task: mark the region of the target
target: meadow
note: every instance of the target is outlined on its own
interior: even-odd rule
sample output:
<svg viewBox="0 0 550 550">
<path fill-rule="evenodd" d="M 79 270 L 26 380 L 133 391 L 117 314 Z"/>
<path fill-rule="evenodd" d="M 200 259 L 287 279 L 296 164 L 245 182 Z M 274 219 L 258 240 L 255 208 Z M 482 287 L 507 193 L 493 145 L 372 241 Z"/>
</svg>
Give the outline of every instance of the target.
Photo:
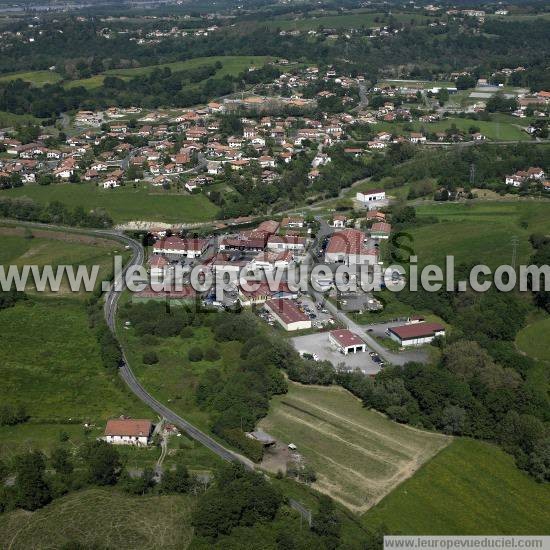
<svg viewBox="0 0 550 550">
<path fill-rule="evenodd" d="M 0 128 L 18 126 L 16 125 L 36 124 L 40 123 L 40 119 L 37 118 L 31 115 L 20 115 L 4 111 L 0 111 Z"/>
<path fill-rule="evenodd" d="M 340 387 L 302 386 L 291 382 L 288 394 L 272 398 L 269 415 L 260 422 L 260 427 L 284 443 L 294 443 L 307 462 L 317 472 L 317 481 L 312 485 L 316 489 L 327 494 L 354 512 L 364 512 L 374 505 L 400 483 L 412 475 L 417 468 L 450 442 L 450 438 L 442 435 L 419 430 L 395 423 L 377 412 L 364 409 L 359 400 Z"/>
<path fill-rule="evenodd" d="M 393 533 L 412 535 L 550 535 L 550 487 L 546 484 L 539 484 L 515 466 L 513 458 L 496 447 L 482 442 L 465 439 L 456 439 L 410 478 L 398 487 L 363 517 L 363 522 L 370 527 L 383 524 Z"/>
<path fill-rule="evenodd" d="M 509 264 L 512 259 L 512 237 L 518 237 L 517 264 L 527 262 L 533 251 L 527 238 L 533 233 L 547 233 L 550 229 L 550 220 L 548 216 L 549 205 L 546 201 L 517 200 L 513 201 L 478 201 L 455 203 L 441 203 L 417 204 L 417 216 L 421 219 L 428 216 L 437 218 L 439 223 L 432 223 L 405 230 L 411 235 L 413 243 L 407 243 L 418 257 L 419 264 L 425 265 L 431 263 L 444 265 L 445 255 L 455 255 L 455 264 L 472 262 L 485 264 L 492 268 L 502 264 Z"/>
<path fill-rule="evenodd" d="M 3 546 L 15 550 L 26 550 L 40 548 L 93 548 L 138 550 L 143 548 L 177 550 L 188 548 L 194 533 L 190 523 L 194 501 L 193 497 L 182 495 L 158 496 L 131 496 L 112 489 L 101 489 L 95 488 L 68 494 L 44 508 L 33 513 L 19 510 L 0 515 L 0 540 Z"/>
<path fill-rule="evenodd" d="M 62 80 L 62 76 L 58 73 L 54 71 L 44 70 L 38 70 L 40 71 L 21 72 L 3 75 L 0 76 L 0 82 L 9 82 L 18 79 L 20 79 L 26 82 L 30 82 L 33 86 L 40 87 L 44 86 L 46 84 L 54 84 Z"/>
<path fill-rule="evenodd" d="M 87 209 L 98 208 L 103 208 L 111 215 L 116 223 L 120 223 L 135 220 L 158 221 L 178 223 L 201 222 L 213 219 L 216 215 L 218 210 L 216 206 L 212 204 L 204 194 L 191 195 L 184 192 L 153 190 L 148 184 L 142 183 L 135 186 L 126 186 L 108 190 L 103 189 L 93 184 L 56 184 L 48 186 L 28 185 L 18 188 L 0 191 L 0 196 L 17 197 L 25 196 L 42 203 L 48 203 L 54 201 L 59 201 L 70 207 L 82 206 Z"/>
<path fill-rule="evenodd" d="M 550 326 L 550 317 L 546 315 L 541 315 L 539 319 L 534 320 L 518 333 L 516 339 L 516 345 L 519 350 L 536 360 L 546 362 L 550 362 L 550 348 L 549 344 Z"/>
<path fill-rule="evenodd" d="M 115 254 L 126 254 L 115 242 L 80 234 L 55 231 L 35 230 L 28 230 L 18 227 L 0 227 L 0 237 L 2 241 L 2 248 L 0 252 L 0 264 L 22 267 L 26 265 L 35 265 L 39 267 L 50 266 L 55 270 L 59 265 L 70 265 L 76 270 L 79 265 L 85 265 L 90 271 L 93 266 L 98 266 L 98 282 L 102 280 L 108 280 L 113 270 Z M 65 277 L 61 284 L 60 290 L 56 295 L 69 295 L 75 298 L 87 299 L 88 295 L 84 289 L 79 292 L 72 292 Z M 25 291 L 33 292 L 35 288 L 29 283 Z M 48 287 L 42 296 L 53 294 Z"/>
<path fill-rule="evenodd" d="M 65 83 L 65 88 L 70 88 L 82 86 L 88 89 L 92 89 L 102 86 L 105 76 L 116 76 L 123 79 L 129 79 L 133 77 L 147 75 L 153 72 L 155 69 L 168 67 L 174 72 L 179 72 L 196 68 L 200 66 L 221 62 L 222 66 L 215 74 L 212 78 L 220 78 L 226 75 L 236 75 L 252 66 L 261 66 L 272 59 L 268 56 L 211 56 L 209 57 L 200 57 L 187 60 L 169 63 L 165 63 L 149 66 L 121 69 L 112 69 L 85 79 L 75 80 Z"/>
<path fill-rule="evenodd" d="M 307 30 L 316 29 L 320 27 L 340 29 L 366 27 L 380 27 L 387 24 L 390 19 L 387 14 L 379 13 L 355 11 L 357 12 L 338 15 L 323 15 L 316 17 L 293 19 L 273 19 L 267 24 L 272 28 L 279 28 L 285 30 L 295 29 L 300 30 Z M 398 13 L 391 16 L 394 21 L 406 23 L 412 21 L 419 24 L 432 20 L 429 17 L 419 14 Z"/>
</svg>

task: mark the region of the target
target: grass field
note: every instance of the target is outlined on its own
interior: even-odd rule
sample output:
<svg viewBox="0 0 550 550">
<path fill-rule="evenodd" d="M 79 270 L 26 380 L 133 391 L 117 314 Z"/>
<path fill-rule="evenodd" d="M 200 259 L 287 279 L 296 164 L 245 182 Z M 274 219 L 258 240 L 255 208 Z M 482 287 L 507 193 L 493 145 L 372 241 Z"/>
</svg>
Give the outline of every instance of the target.
<svg viewBox="0 0 550 550">
<path fill-rule="evenodd" d="M 510 264 L 512 257 L 512 247 L 511 238 L 516 235 L 519 240 L 517 251 L 518 264 L 527 262 L 533 251 L 528 241 L 529 235 L 536 232 L 545 233 L 550 232 L 550 203 L 527 201 L 486 201 L 463 203 L 434 203 L 417 206 L 417 216 L 437 216 L 439 223 L 430 224 L 406 231 L 414 238 L 412 247 L 417 255 L 419 264 L 437 263 L 444 266 L 445 255 L 454 255 L 456 265 L 462 262 L 470 262 L 483 263 L 493 268 L 502 264 Z"/>
<path fill-rule="evenodd" d="M 264 430 L 286 443 L 294 442 L 307 461 L 315 470 L 318 478 L 313 487 L 326 493 L 354 511 L 365 512 L 401 482 L 411 476 L 418 467 L 449 443 L 450 439 L 441 435 L 418 430 L 394 423 L 379 413 L 364 409 L 359 400 L 338 386 L 329 388 L 306 386 L 291 383 L 288 394 L 272 399 L 269 415 L 259 423 Z"/>
<path fill-rule="evenodd" d="M 362 12 L 356 12 L 342 15 L 331 15 L 298 19 L 273 19 L 267 24 L 272 28 L 305 30 L 316 29 L 319 27 L 340 29 L 347 28 L 370 27 L 379 27 L 387 24 L 388 16 L 382 13 Z M 399 22 L 408 22 L 413 20 L 416 24 L 420 24 L 432 20 L 428 17 L 420 14 L 397 13 L 392 15 L 392 19 Z"/>
<path fill-rule="evenodd" d="M 201 57 L 183 61 L 155 65 L 135 68 L 121 69 L 114 69 L 106 71 L 100 75 L 95 75 L 89 78 L 67 82 L 64 87 L 71 88 L 79 86 L 83 86 L 88 89 L 100 87 L 103 83 L 105 76 L 116 76 L 120 78 L 127 79 L 137 76 L 150 74 L 154 69 L 168 67 L 174 72 L 179 72 L 195 68 L 204 65 L 214 64 L 219 60 L 222 64 L 222 68 L 218 70 L 214 76 L 216 78 L 220 78 L 228 74 L 235 75 L 252 66 L 260 66 L 272 59 L 267 56 L 212 56 L 210 57 Z"/>
<path fill-rule="evenodd" d="M 7 82 L 19 79 L 30 83 L 35 86 L 40 87 L 46 84 L 54 84 L 60 81 L 62 78 L 60 74 L 53 71 L 45 70 L 39 71 L 21 72 L 4 75 L 0 75 L 0 82 Z"/>
<path fill-rule="evenodd" d="M 378 132 L 386 131 L 401 135 L 409 135 L 410 131 L 404 130 L 404 126 L 410 126 L 413 131 L 421 131 L 425 133 L 441 132 L 451 128 L 454 124 L 461 132 L 467 133 L 471 127 L 475 127 L 490 140 L 499 141 L 530 141 L 531 138 L 521 127 L 529 125 L 525 121 L 506 115 L 495 115 L 493 121 L 479 121 L 457 117 L 452 117 L 431 123 L 425 123 L 417 121 L 407 123 L 379 122 L 372 127 Z"/>
<path fill-rule="evenodd" d="M 0 388 L 0 402 L 16 402 L 23 403 L 33 422 L 38 422 L 99 421 L 125 413 L 130 415 L 149 414 L 149 410 L 128 392 L 116 374 L 109 374 L 101 364 L 99 349 L 93 330 L 89 328 L 87 315 L 81 303 L 66 298 L 58 299 L 43 299 L 17 303 L 14 307 L 0 311 L 0 371 L 3 382 Z"/>
<path fill-rule="evenodd" d="M 512 458 L 494 446 L 473 440 L 457 439 L 427 463 L 412 477 L 403 483 L 364 516 L 365 523 L 371 526 L 384 523 L 392 533 L 411 535 L 467 535 L 537 535 L 550 534 L 550 486 L 537 483 L 516 467 Z"/>
<path fill-rule="evenodd" d="M 10 127 L 15 126 L 19 124 L 23 125 L 28 124 L 35 124 L 40 123 L 40 119 L 37 118 L 31 115 L 19 115 L 4 111 L 0 111 L 0 127 Z"/>
<path fill-rule="evenodd" d="M 72 493 L 55 501 L 47 507 L 33 513 L 18 510 L 0 516 L 0 540 L 3 548 L 27 550 L 36 549 L 71 547 L 113 549 L 159 549 L 178 550 L 188 548 L 193 535 L 190 518 L 194 502 L 193 497 L 183 496 L 129 496 L 110 489 L 89 489 L 80 492 Z"/>
<path fill-rule="evenodd" d="M 0 264 L 5 266 L 14 265 L 21 267 L 25 265 L 36 265 L 41 268 L 50 264 L 54 270 L 60 265 L 71 265 L 76 270 L 79 265 L 85 265 L 90 271 L 93 266 L 99 266 L 98 281 L 108 279 L 113 270 L 115 253 L 123 253 L 122 248 L 112 241 L 71 233 L 66 233 L 54 231 L 34 230 L 29 233 L 33 238 L 26 237 L 23 228 L 9 227 L 0 227 L 0 237 L 2 241 L 2 247 L 0 251 Z M 65 295 L 82 298 L 88 298 L 85 289 L 78 293 L 72 293 L 65 277 L 56 296 Z M 26 288 L 27 292 L 34 290 L 30 281 Z M 53 294 L 48 290 L 41 295 Z"/>
<path fill-rule="evenodd" d="M 33 199 L 41 203 L 59 201 L 70 207 L 81 206 L 88 209 L 100 207 L 106 209 L 117 223 L 133 220 L 176 222 L 199 222 L 214 219 L 218 209 L 203 194 L 193 195 L 160 190 L 152 190 L 147 184 L 141 184 L 137 187 L 127 186 L 109 190 L 104 190 L 93 184 L 57 184 L 48 186 L 29 185 L 14 189 L 0 191 L 0 196 L 16 197 L 25 196 Z"/>
<path fill-rule="evenodd" d="M 192 338 L 185 339 L 180 337 L 158 338 L 156 345 L 148 344 L 144 345 L 139 337 L 135 335 L 134 330 L 120 330 L 119 333 L 135 374 L 146 389 L 162 402 L 202 429 L 209 430 L 209 414 L 199 409 L 195 400 L 195 388 L 199 377 L 207 368 L 221 367 L 224 371 L 231 368 L 238 360 L 240 352 L 240 345 L 236 342 L 215 344 L 211 331 L 207 327 L 193 328 L 194 333 Z M 204 350 L 214 346 L 218 347 L 222 357 L 219 361 L 210 362 L 205 360 L 198 362 L 190 362 L 188 358 L 189 348 L 199 346 Z M 159 363 L 152 365 L 144 365 L 142 361 L 143 353 L 148 350 L 154 350 L 159 358 Z M 125 319 L 122 312 L 119 319 Z"/>
<path fill-rule="evenodd" d="M 550 362 L 550 348 L 549 344 L 550 326 L 550 316 L 545 316 L 529 324 L 518 333 L 516 339 L 516 346 L 523 352 L 536 360 Z"/>
</svg>

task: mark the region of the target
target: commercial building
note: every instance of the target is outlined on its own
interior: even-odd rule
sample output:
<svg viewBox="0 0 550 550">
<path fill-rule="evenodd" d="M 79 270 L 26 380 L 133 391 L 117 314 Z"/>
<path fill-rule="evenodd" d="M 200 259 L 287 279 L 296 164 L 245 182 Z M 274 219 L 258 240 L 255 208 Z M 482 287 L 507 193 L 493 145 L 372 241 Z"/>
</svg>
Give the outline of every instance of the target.
<svg viewBox="0 0 550 550">
<path fill-rule="evenodd" d="M 311 321 L 307 315 L 301 311 L 293 301 L 286 299 L 273 299 L 266 302 L 264 307 L 281 325 L 285 330 L 290 331 L 309 329 L 312 327 Z"/>
<path fill-rule="evenodd" d="M 208 240 L 196 238 L 189 238 L 170 237 L 157 241 L 153 246 L 153 254 L 165 254 L 169 256 L 179 257 L 196 258 L 201 256 L 208 247 Z"/>
<path fill-rule="evenodd" d="M 378 261 L 378 250 L 375 248 L 368 249 L 365 245 L 366 236 L 363 232 L 355 229 L 346 229 L 332 235 L 325 252 L 325 261 L 328 263 L 342 263 L 346 265 L 366 264 L 375 265 Z"/>
<path fill-rule="evenodd" d="M 445 328 L 441 325 L 437 323 L 417 322 L 411 324 L 389 328 L 388 333 L 391 338 L 399 343 L 401 347 L 410 346 L 418 346 L 431 343 L 436 336 L 445 336 Z"/>
<path fill-rule="evenodd" d="M 365 352 L 367 348 L 365 343 L 360 336 L 346 329 L 338 329 L 330 332 L 329 335 L 329 340 L 342 354 L 347 355 L 350 353 Z"/>
</svg>

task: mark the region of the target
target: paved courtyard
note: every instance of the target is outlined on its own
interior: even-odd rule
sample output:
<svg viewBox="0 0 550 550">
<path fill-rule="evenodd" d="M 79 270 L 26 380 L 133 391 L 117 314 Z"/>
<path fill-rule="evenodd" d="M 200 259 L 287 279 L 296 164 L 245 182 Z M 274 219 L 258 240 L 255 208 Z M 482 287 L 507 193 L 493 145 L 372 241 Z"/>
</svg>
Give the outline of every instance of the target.
<svg viewBox="0 0 550 550">
<path fill-rule="evenodd" d="M 319 333 L 295 337 L 291 339 L 293 344 L 297 351 L 313 354 L 314 353 L 318 356 L 320 360 L 328 360 L 336 367 L 343 363 L 348 368 L 352 370 L 358 368 L 366 374 L 377 374 L 380 370 L 379 365 L 372 360 L 368 352 L 370 349 L 367 344 L 367 351 L 345 355 L 336 350 L 330 343 L 328 331 Z"/>
</svg>

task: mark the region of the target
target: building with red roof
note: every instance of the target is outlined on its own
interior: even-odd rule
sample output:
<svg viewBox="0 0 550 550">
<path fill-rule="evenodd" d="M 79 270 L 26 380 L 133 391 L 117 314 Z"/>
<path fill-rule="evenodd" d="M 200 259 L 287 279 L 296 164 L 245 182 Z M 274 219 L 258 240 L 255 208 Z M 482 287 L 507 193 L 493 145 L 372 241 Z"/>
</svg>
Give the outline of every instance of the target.
<svg viewBox="0 0 550 550">
<path fill-rule="evenodd" d="M 166 254 L 172 256 L 195 258 L 201 256 L 208 246 L 208 240 L 196 238 L 182 238 L 171 236 L 156 242 L 153 246 L 153 254 Z"/>
<path fill-rule="evenodd" d="M 347 355 L 350 353 L 365 352 L 367 348 L 365 343 L 360 336 L 347 329 L 339 329 L 329 332 L 329 342 L 336 347 L 342 354 Z"/>
<path fill-rule="evenodd" d="M 445 327 L 438 323 L 420 322 L 415 322 L 411 324 L 389 328 L 388 333 L 391 338 L 399 343 L 401 347 L 410 346 L 417 346 L 431 343 L 436 336 L 445 336 Z"/>
<path fill-rule="evenodd" d="M 342 263 L 347 265 L 362 264 L 369 264 L 373 265 L 378 262 L 378 251 L 375 247 L 370 249 L 365 246 L 366 235 L 361 231 L 354 229 L 346 229 L 332 235 L 325 252 L 325 261 L 328 263 Z"/>
<path fill-rule="evenodd" d="M 146 446 L 148 442 L 153 429 L 152 421 L 140 419 L 112 419 L 107 422 L 103 439 L 107 442 L 113 444 L 125 445 Z"/>
<path fill-rule="evenodd" d="M 273 299 L 266 302 L 264 308 L 288 331 L 308 329 L 312 327 L 311 321 L 307 315 L 299 309 L 294 301 L 285 299 Z"/>
</svg>

